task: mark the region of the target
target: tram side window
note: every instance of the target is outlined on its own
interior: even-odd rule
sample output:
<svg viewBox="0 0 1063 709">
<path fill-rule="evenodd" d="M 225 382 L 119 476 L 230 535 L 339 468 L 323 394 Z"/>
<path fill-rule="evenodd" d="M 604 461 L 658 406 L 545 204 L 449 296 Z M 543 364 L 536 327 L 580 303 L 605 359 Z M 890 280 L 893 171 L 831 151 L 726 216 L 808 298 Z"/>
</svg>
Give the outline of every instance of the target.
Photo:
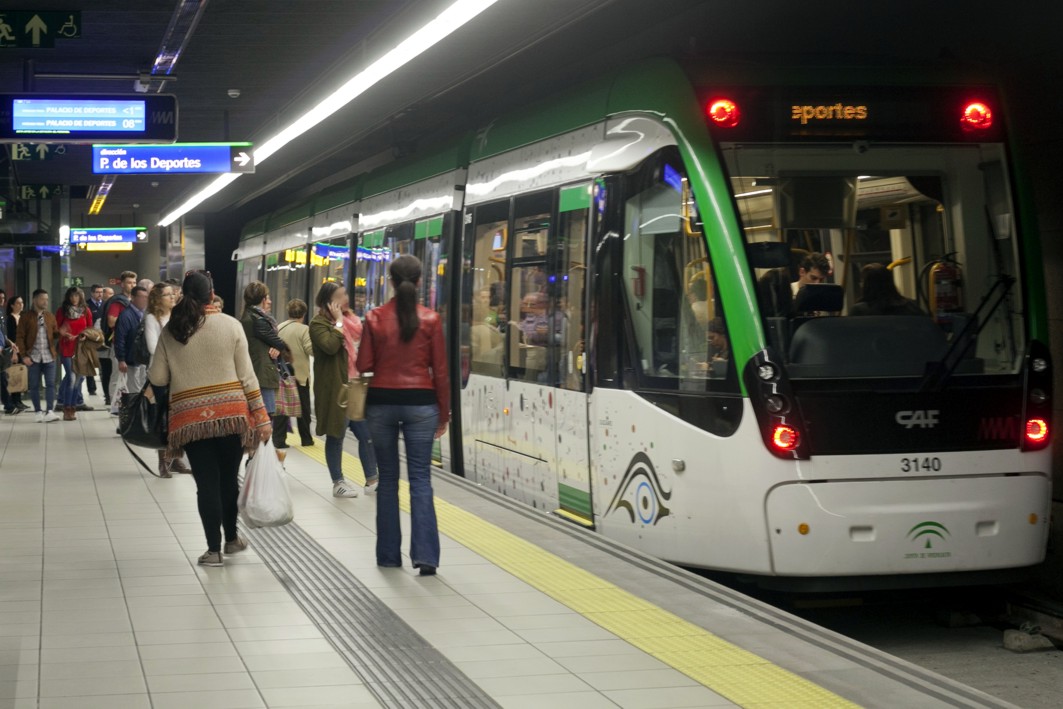
<svg viewBox="0 0 1063 709">
<path fill-rule="evenodd" d="M 553 384 L 552 368 L 556 358 L 555 352 L 560 342 L 559 321 L 552 310 L 546 259 L 550 241 L 550 225 L 555 193 L 551 190 L 515 197 L 512 237 L 512 256 L 509 300 L 510 324 L 507 329 L 508 377 L 544 384 Z"/>
<path fill-rule="evenodd" d="M 471 314 L 469 332 L 472 372 L 500 377 L 504 377 L 504 334 L 507 318 L 506 285 L 509 201 L 478 207 L 475 211 L 472 268 Z"/>
<path fill-rule="evenodd" d="M 626 292 L 642 375 L 650 386 L 691 391 L 722 388 L 714 382 L 735 381 L 730 365 L 729 339 L 703 235 L 696 221 L 696 209 L 685 178 L 679 178 L 675 170 L 665 163 L 663 178 L 627 200 L 625 207 L 624 271 Z"/>
</svg>

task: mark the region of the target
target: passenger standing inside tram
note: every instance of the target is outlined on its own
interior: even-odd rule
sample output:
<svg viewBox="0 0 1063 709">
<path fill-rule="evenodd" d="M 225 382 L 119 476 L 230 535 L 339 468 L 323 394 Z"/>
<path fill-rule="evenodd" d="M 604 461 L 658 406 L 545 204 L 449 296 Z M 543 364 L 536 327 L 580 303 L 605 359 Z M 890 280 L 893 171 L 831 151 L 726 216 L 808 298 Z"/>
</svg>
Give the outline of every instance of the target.
<svg viewBox="0 0 1063 709">
<path fill-rule="evenodd" d="M 57 351 L 55 343 L 57 332 L 56 321 L 49 308 L 49 293 L 42 288 L 33 292 L 32 300 L 33 310 L 19 319 L 16 343 L 23 356 L 23 364 L 29 368 L 29 389 L 35 412 L 35 422 L 40 423 L 47 423 L 61 420 L 54 410 L 56 390 L 55 381 Z M 40 393 L 40 381 L 42 374 L 45 379 L 46 410 L 41 410 Z"/>
<path fill-rule="evenodd" d="M 279 325 L 278 332 L 282 340 L 287 344 L 292 355 L 292 363 L 302 414 L 296 421 L 301 440 L 301 446 L 314 446 L 314 440 L 310 428 L 311 419 L 310 390 L 310 358 L 313 353 L 308 325 L 304 321 L 308 309 L 306 303 L 300 299 L 292 299 L 287 306 L 288 319 Z M 289 416 L 274 416 L 274 444 L 279 448 L 288 446 L 285 442 Z"/>
<path fill-rule="evenodd" d="M 169 283 L 158 283 L 153 286 L 148 295 L 147 310 L 144 316 L 144 336 L 148 351 L 153 357 L 163 330 L 170 320 L 172 311 L 176 303 L 176 297 L 174 289 Z M 180 457 L 173 457 L 165 450 L 158 450 L 158 456 L 159 476 L 165 478 L 171 477 L 171 471 L 188 474 L 192 471 L 183 463 Z"/>
<path fill-rule="evenodd" d="M 449 382 L 441 319 L 437 313 L 417 304 L 422 263 L 413 256 L 403 255 L 391 264 L 389 271 L 395 295 L 389 302 L 367 313 L 365 333 L 357 364 L 360 371 L 373 373 L 367 399 L 367 420 L 376 451 L 380 474 L 376 519 L 377 527 L 376 562 L 381 567 L 401 567 L 401 533 L 398 499 L 400 469 L 398 447 L 399 433 L 404 439 L 410 490 L 411 526 L 410 559 L 421 575 L 434 575 L 439 564 L 440 546 L 431 481 L 431 458 L 434 439 L 442 436 L 448 424 L 450 411 Z"/>
<path fill-rule="evenodd" d="M 291 356 L 287 344 L 279 337 L 277 324 L 271 314 L 272 301 L 267 286 L 259 281 L 254 281 L 246 286 L 243 293 L 244 311 L 240 319 L 245 331 L 252 363 L 261 388 L 261 394 L 267 410 L 272 419 L 275 414 L 276 394 L 279 387 L 278 359 L 284 354 L 288 360 Z"/>
<path fill-rule="evenodd" d="M 59 351 L 63 368 L 63 378 L 59 388 L 59 403 L 63 408 L 63 420 L 76 420 L 75 410 L 79 403 L 78 398 L 84 378 L 74 371 L 73 361 L 78 341 L 83 338 L 82 332 L 92 326 L 92 314 L 86 305 L 83 291 L 74 285 L 66 291 L 63 302 L 56 312 L 56 319 L 59 335 Z"/>
<path fill-rule="evenodd" d="M 248 351 L 248 344 L 241 324 L 212 306 L 213 287 L 209 273 L 194 271 L 187 274 L 182 286 L 183 299 L 175 308 L 161 336 L 150 367 L 149 380 L 155 386 L 170 386 L 168 452 L 176 457 L 183 448 L 189 457 L 197 487 L 198 509 L 209 549 L 197 559 L 200 565 L 216 567 L 223 565 L 223 554 L 231 554 L 247 549 L 247 542 L 237 531 L 238 472 L 244 451 L 252 452 L 258 449 L 258 443 L 269 440 L 272 431 Z"/>
<path fill-rule="evenodd" d="M 19 295 L 14 295 L 8 300 L 6 311 L 5 333 L 9 346 L 14 347 L 14 354 L 18 356 L 17 343 L 17 329 L 24 306 L 24 298 Z M 10 414 L 17 414 L 29 409 L 22 401 L 22 393 L 9 393 L 5 413 Z"/>
<path fill-rule="evenodd" d="M 333 282 L 323 284 L 314 301 L 318 310 L 309 327 L 314 359 L 314 391 L 317 435 L 326 435 L 325 448 L 326 463 L 333 483 L 333 497 L 358 498 L 359 490 L 342 475 L 343 438 L 349 429 L 359 441 L 359 457 L 366 479 L 366 493 L 374 492 L 377 487 L 377 461 L 366 422 L 352 422 L 347 419 L 346 411 L 339 403 L 339 393 L 352 375 L 353 366 L 361 339 L 361 323 L 359 319 L 357 337 L 349 340 L 348 333 L 354 333 L 353 324 L 345 314 L 350 312 L 345 288 Z"/>
</svg>

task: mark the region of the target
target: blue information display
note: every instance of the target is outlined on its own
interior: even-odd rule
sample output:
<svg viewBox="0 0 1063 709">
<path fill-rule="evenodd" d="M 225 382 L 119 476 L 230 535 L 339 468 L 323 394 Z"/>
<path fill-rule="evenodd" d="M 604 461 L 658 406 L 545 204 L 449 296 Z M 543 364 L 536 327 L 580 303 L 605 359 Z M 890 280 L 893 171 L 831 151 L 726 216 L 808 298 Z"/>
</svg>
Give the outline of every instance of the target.
<svg viewBox="0 0 1063 709">
<path fill-rule="evenodd" d="M 70 228 L 70 244 L 87 244 L 133 242 L 139 242 L 147 240 L 147 232 L 146 227 L 120 227 L 116 228 Z"/>
<path fill-rule="evenodd" d="M 166 94 L 0 94 L 0 141 L 36 143 L 56 142 L 78 144 L 109 142 L 123 143 L 173 143 L 176 139 L 178 118 L 176 97 Z"/>
<path fill-rule="evenodd" d="M 180 143 L 169 145 L 93 145 L 92 169 L 95 174 L 150 174 L 254 172 L 254 162 L 250 143 Z"/>
<path fill-rule="evenodd" d="M 64 132 L 74 133 L 107 131 L 120 133 L 125 132 L 141 133 L 145 130 L 146 104 L 144 100 L 95 100 L 87 98 L 62 100 L 53 99 L 15 98 L 12 105 L 13 130 L 17 133 Z"/>
</svg>

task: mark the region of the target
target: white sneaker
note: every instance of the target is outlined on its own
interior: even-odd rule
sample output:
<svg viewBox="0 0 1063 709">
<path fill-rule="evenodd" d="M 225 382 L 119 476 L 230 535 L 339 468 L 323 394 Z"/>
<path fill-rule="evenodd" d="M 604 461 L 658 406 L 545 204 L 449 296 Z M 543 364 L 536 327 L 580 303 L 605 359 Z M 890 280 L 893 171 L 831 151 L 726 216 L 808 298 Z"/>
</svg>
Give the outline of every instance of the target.
<svg viewBox="0 0 1063 709">
<path fill-rule="evenodd" d="M 379 484 L 379 478 L 374 478 L 373 480 L 365 485 L 364 490 L 367 495 L 375 494 L 378 488 Z"/>
<path fill-rule="evenodd" d="M 47 423 L 61 420 L 61 417 L 53 411 L 48 411 L 43 418 L 43 422 Z"/>
<path fill-rule="evenodd" d="M 346 479 L 343 479 L 334 483 L 333 488 L 333 496 L 340 498 L 356 498 L 360 495 L 358 489 L 350 484 Z"/>
<path fill-rule="evenodd" d="M 34 419 L 36 423 L 43 423 L 44 421 L 44 412 L 38 410 L 35 414 L 35 419 Z"/>
</svg>

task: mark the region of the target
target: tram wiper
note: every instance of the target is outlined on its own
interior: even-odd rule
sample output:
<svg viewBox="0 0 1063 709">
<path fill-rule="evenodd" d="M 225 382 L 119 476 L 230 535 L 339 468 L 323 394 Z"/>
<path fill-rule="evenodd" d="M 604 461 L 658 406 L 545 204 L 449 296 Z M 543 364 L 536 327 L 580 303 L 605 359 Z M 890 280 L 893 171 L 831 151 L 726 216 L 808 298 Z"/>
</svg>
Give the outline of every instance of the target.
<svg viewBox="0 0 1063 709">
<path fill-rule="evenodd" d="M 941 359 L 930 366 L 920 386 L 920 392 L 942 391 L 969 348 L 975 344 L 982 331 L 1000 306 L 1007 298 L 1016 281 L 1012 275 L 999 273 L 993 285 L 980 301 L 978 306 L 963 328 L 953 339 L 949 348 Z"/>
</svg>

